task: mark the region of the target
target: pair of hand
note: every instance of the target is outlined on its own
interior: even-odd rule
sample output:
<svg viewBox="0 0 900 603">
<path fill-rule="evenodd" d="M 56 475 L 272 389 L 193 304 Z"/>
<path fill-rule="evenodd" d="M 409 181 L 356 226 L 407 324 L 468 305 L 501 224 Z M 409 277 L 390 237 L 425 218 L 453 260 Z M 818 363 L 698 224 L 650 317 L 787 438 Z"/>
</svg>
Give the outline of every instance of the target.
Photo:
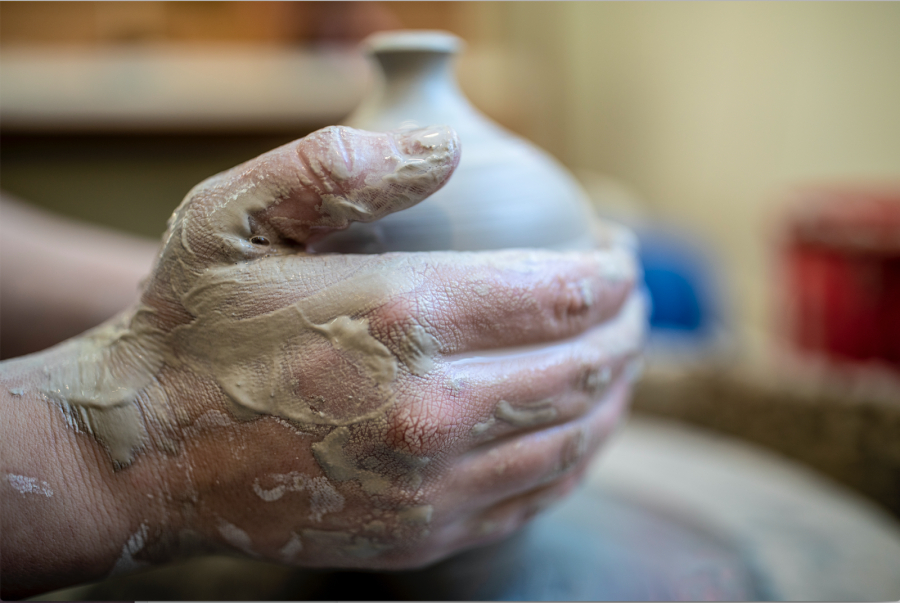
<svg viewBox="0 0 900 603">
<path fill-rule="evenodd" d="M 2 364 L 4 418 L 4 472 L 53 491 L 52 497 L 30 488 L 4 488 L 4 579 L 18 567 L 17 592 L 35 591 L 26 568 L 40 566 L 59 544 L 30 534 L 33 519 L 67 529 L 84 551 L 54 576 L 86 579 L 104 572 L 167 559 L 186 550 L 232 549 L 257 557 L 305 566 L 399 569 L 423 565 L 462 549 L 501 538 L 571 490 L 624 410 L 643 333 L 644 310 L 634 288 L 637 265 L 630 249 L 613 244 L 589 253 L 525 250 L 354 255 L 312 253 L 317 241 L 355 221 L 371 221 L 417 203 L 445 184 L 459 160 L 459 142 L 448 127 L 379 134 L 332 126 L 271 152 L 195 186 L 174 214 L 139 304 L 101 327 L 43 353 Z M 32 438 L 56 437 L 57 465 L 44 454 L 23 454 Z"/>
</svg>

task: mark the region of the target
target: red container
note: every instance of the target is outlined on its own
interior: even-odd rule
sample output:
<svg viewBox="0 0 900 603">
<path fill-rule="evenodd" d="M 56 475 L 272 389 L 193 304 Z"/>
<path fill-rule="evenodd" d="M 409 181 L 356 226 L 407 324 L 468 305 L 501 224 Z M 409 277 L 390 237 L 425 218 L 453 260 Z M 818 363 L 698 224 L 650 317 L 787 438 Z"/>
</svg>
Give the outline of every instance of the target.
<svg viewBox="0 0 900 603">
<path fill-rule="evenodd" d="M 785 252 L 785 274 L 784 309 L 789 340 L 801 350 L 843 361 L 881 361 L 900 370 L 900 187 L 890 189 L 808 189 L 800 193 L 796 210 L 791 219 Z"/>
</svg>

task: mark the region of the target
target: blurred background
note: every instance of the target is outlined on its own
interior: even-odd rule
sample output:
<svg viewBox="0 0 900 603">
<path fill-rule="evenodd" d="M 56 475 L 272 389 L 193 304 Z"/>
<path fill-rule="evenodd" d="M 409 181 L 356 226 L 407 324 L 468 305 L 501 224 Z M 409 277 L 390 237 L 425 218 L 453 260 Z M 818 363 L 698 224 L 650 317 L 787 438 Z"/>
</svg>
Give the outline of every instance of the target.
<svg viewBox="0 0 900 603">
<path fill-rule="evenodd" d="M 647 371 L 636 393 L 636 411 L 676 418 L 744 438 L 805 462 L 900 516 L 900 210 L 900 3 L 213 2 L 1 2 L 0 7 L 0 183 L 5 191 L 62 214 L 147 237 L 159 237 L 170 213 L 191 186 L 208 176 L 342 118 L 358 104 L 373 77 L 356 44 L 373 31 L 402 28 L 444 29 L 468 42 L 457 69 L 461 87 L 477 107 L 507 128 L 546 149 L 577 175 L 599 212 L 637 230 L 655 313 Z"/>
</svg>

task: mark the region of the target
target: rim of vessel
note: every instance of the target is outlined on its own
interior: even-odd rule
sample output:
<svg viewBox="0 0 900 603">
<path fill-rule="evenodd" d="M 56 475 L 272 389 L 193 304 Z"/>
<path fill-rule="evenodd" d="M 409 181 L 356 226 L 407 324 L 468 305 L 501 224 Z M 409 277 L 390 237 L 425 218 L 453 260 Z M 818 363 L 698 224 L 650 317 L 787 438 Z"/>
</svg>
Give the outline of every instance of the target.
<svg viewBox="0 0 900 603">
<path fill-rule="evenodd" d="M 370 53 L 398 52 L 409 51 L 427 51 L 453 53 L 458 52 L 463 46 L 463 40 L 457 36 L 449 32 L 438 30 L 395 30 L 378 32 L 367 37 L 362 44 L 363 49 Z"/>
</svg>

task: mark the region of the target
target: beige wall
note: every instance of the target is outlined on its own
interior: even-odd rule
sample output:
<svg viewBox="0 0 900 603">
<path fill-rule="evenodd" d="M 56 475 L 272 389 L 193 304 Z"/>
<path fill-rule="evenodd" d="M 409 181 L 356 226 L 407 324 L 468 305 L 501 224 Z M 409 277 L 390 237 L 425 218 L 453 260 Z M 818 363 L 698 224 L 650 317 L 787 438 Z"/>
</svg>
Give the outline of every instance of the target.
<svg viewBox="0 0 900 603">
<path fill-rule="evenodd" d="M 526 133 L 558 155 L 570 167 L 595 170 L 619 179 L 635 188 L 657 215 L 680 222 L 714 246 L 727 274 L 732 308 L 738 319 L 743 342 L 754 348 L 771 323 L 770 304 L 772 238 L 788 187 L 811 182 L 900 181 L 900 3 L 575 3 L 513 3 L 491 9 L 508 14 L 498 35 L 534 54 L 546 51 L 532 76 L 548 73 L 552 85 L 531 87 L 541 98 L 527 101 L 554 112 L 532 113 Z"/>
<path fill-rule="evenodd" d="M 488 2 L 455 3 L 385 2 L 381 21 L 412 27 L 448 28 L 467 38 L 471 49 L 461 63 L 460 80 L 472 99 L 496 120 L 536 141 L 571 167 L 611 176 L 634 188 L 655 215 L 686 225 L 712 246 L 728 277 L 730 302 L 745 343 L 755 344 L 770 323 L 772 238 L 788 187 L 809 182 L 900 180 L 900 2 L 827 2 L 748 3 Z M 2 3 L 2 44 L 85 41 L 140 40 L 129 28 L 136 23 L 157 37 L 177 39 L 188 31 L 195 41 L 229 39 L 299 43 L 313 35 L 312 23 L 346 23 L 349 39 L 372 26 L 371 5 L 254 3 L 60 4 Z M 62 16 L 47 21 L 46 6 L 50 6 Z M 290 28 L 281 14 L 290 8 L 292 17 Z"/>
</svg>

